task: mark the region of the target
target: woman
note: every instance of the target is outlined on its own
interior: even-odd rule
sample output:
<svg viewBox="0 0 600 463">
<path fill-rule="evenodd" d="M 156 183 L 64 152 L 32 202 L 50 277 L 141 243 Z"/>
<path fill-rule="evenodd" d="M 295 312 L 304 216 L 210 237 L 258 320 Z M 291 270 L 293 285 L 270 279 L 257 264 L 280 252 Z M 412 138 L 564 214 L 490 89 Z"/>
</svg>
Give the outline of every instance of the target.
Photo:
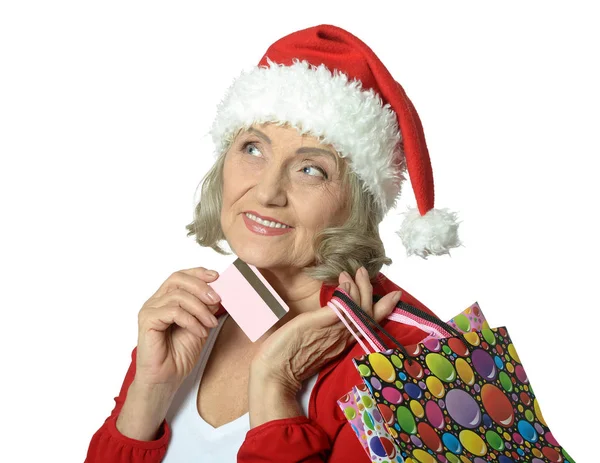
<svg viewBox="0 0 600 463">
<path fill-rule="evenodd" d="M 433 183 L 427 150 L 418 115 L 402 89 L 368 47 L 352 34 L 335 26 L 322 25 L 293 33 L 272 44 L 256 69 L 241 75 L 233 84 L 218 109 L 212 132 L 218 158 L 203 182 L 202 196 L 188 229 L 200 244 L 224 253 L 217 243 L 225 239 L 237 257 L 256 266 L 290 308 L 289 314 L 253 344 L 219 305 L 220 298 L 208 286 L 218 275 L 201 267 L 174 272 L 144 305 L 139 314 L 138 342 L 113 412 L 92 438 L 86 462 L 229 462 L 341 462 L 370 460 L 335 402 L 360 380 L 351 359 L 360 354 L 343 324 L 326 305 L 336 287 L 341 286 L 363 310 L 382 323 L 400 299 L 427 311 L 426 307 L 378 271 L 390 262 L 378 233 L 378 225 L 399 196 L 403 171 L 408 167 L 420 210 L 410 210 L 399 233 L 410 255 L 440 255 L 459 245 L 454 214 L 433 209 Z M 404 345 L 416 343 L 427 334 L 415 328 L 386 320 L 383 325 Z"/>
</svg>

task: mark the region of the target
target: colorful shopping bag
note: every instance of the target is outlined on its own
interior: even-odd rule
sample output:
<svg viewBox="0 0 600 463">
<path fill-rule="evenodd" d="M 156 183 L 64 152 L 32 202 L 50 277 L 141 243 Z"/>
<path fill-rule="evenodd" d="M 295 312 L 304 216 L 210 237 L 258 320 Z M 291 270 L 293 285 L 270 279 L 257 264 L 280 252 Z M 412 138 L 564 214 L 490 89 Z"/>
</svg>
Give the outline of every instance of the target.
<svg viewBox="0 0 600 463">
<path fill-rule="evenodd" d="M 337 401 L 337 403 L 343 413 L 367 454 L 370 456 L 371 454 L 363 416 L 366 411 L 364 403 L 362 403 L 362 399 L 358 394 L 358 388 L 362 387 L 362 390 L 370 395 L 371 394 L 364 383 L 361 385 L 356 385 L 346 394 Z M 368 400 L 368 405 L 374 405 L 374 400 L 370 397 Z M 370 420 L 371 423 L 376 420 Z"/>
<path fill-rule="evenodd" d="M 388 431 L 406 462 L 433 463 L 437 461 L 455 463 L 467 461 L 475 463 L 496 462 L 571 463 L 575 462 L 556 440 L 544 419 L 529 380 L 506 327 L 495 328 L 483 327 L 479 330 L 462 333 L 448 324 L 439 321 L 440 329 L 450 333 L 450 337 L 439 339 L 433 338 L 413 346 L 402 346 L 356 305 L 349 295 L 337 288 L 329 304 L 336 306 L 337 314 L 346 313 L 350 320 L 359 319 L 372 350 L 353 360 L 382 416 L 391 418 L 385 421 Z M 375 329 L 387 335 L 397 348 L 377 350 L 376 346 L 385 344 Z M 399 306 L 413 312 L 417 309 L 400 301 Z"/>
<path fill-rule="evenodd" d="M 385 421 L 391 421 L 391 411 L 384 417 L 378 409 L 374 400 L 365 384 L 361 383 L 357 385 L 337 401 L 338 405 L 343 412 L 365 451 L 373 463 L 380 463 L 387 460 L 392 460 L 400 455 L 396 446 L 385 425 Z M 474 303 L 449 321 L 449 325 L 462 332 L 476 331 L 488 326 L 484 316 L 478 304 Z M 430 324 L 418 314 L 409 312 L 397 307 L 387 318 L 406 324 L 416 326 L 423 330 L 428 331 Z M 431 329 L 431 334 L 421 342 L 426 342 L 444 336 L 437 330 Z"/>
<path fill-rule="evenodd" d="M 338 401 L 339 408 L 341 408 L 371 461 L 377 463 L 401 463 L 404 461 L 398 448 L 397 448 L 394 440 L 389 433 L 385 421 L 388 417 L 383 417 L 380 412 L 369 390 L 366 385 L 363 383 L 352 388 L 352 390 Z"/>
<path fill-rule="evenodd" d="M 398 450 L 384 424 L 384 420 L 391 421 L 391 412 L 387 410 L 388 414 L 384 417 L 375 406 L 375 402 L 364 382 L 354 387 L 346 394 L 337 401 L 338 405 L 343 412 L 351 427 L 372 462 L 379 463 L 388 459 L 398 458 Z M 431 340 L 444 337 L 443 330 L 424 319 L 421 312 L 410 312 L 398 306 L 388 317 L 389 319 L 417 327 L 431 334 L 420 342 L 431 342 Z M 480 330 L 489 327 L 479 305 L 475 302 L 453 318 L 447 323 L 452 327 L 463 333 Z M 359 326 L 363 326 L 358 319 Z M 364 333 L 368 336 L 368 332 Z"/>
</svg>

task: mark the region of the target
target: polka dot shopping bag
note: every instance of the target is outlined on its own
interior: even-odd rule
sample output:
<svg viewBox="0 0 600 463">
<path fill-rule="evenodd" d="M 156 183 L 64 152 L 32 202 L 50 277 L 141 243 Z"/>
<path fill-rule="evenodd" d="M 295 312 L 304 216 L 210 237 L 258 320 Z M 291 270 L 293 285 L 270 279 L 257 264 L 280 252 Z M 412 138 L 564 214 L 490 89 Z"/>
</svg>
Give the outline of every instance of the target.
<svg viewBox="0 0 600 463">
<path fill-rule="evenodd" d="M 401 301 L 390 318 L 406 324 L 412 324 L 432 334 L 414 346 L 402 346 L 369 316 L 343 290 L 337 289 L 328 303 L 357 339 L 366 354 L 353 360 L 363 382 L 339 400 L 338 404 L 373 462 L 382 463 L 452 463 L 519 462 L 542 463 L 575 463 L 568 453 L 559 445 L 544 419 L 532 387 L 506 327 L 490 328 L 476 302 L 447 323 Z M 388 348 L 376 329 L 386 335 L 394 344 L 394 348 Z"/>
</svg>

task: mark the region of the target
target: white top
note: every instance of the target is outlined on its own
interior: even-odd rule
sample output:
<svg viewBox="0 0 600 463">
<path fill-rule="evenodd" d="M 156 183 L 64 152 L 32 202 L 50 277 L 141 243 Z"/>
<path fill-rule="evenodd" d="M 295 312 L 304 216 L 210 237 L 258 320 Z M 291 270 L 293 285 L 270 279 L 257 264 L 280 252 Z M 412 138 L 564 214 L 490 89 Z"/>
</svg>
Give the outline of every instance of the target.
<svg viewBox="0 0 600 463">
<path fill-rule="evenodd" d="M 172 431 L 171 439 L 163 463 L 218 463 L 237 463 L 237 454 L 250 428 L 249 423 L 249 413 L 245 414 L 233 421 L 216 428 L 204 421 L 197 410 L 197 395 L 204 370 L 218 334 L 228 316 L 227 313 L 219 319 L 218 326 L 211 329 L 199 359 L 190 375 L 186 378 L 177 392 L 166 416 Z M 317 379 L 316 375 L 306 381 L 298 396 L 304 414 L 308 417 L 308 404 L 311 392 Z"/>
</svg>

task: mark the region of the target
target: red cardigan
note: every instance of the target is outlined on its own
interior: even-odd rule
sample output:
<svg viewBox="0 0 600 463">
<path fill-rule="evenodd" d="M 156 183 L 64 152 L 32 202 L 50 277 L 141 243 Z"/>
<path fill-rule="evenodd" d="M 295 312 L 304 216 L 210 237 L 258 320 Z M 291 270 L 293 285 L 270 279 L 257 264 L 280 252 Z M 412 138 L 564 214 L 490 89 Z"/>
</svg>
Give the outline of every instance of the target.
<svg viewBox="0 0 600 463">
<path fill-rule="evenodd" d="M 361 383 L 361 379 L 351 359 L 364 354 L 357 343 L 352 348 L 339 358 L 326 366 L 319 374 L 309 400 L 309 418 L 302 416 L 271 421 L 249 430 L 238 454 L 238 463 L 274 462 L 281 463 L 322 463 L 371 462 L 337 404 L 337 400 L 345 394 L 355 385 Z M 132 360 L 119 394 L 115 399 L 116 404 L 111 414 L 93 436 L 90 443 L 85 463 L 159 463 L 165 455 L 171 434 L 171 430 L 166 420 L 162 423 L 158 439 L 151 441 L 139 441 L 122 435 L 116 427 L 116 421 L 126 397 L 127 391 L 135 375 L 136 353 L 135 348 L 132 353 Z M 418 329 L 386 319 L 383 325 L 402 345 L 416 344 L 428 334 Z M 373 283 L 373 294 L 383 295 L 401 288 L 380 273 Z M 325 306 L 337 286 L 322 284 L 320 296 L 321 306 Z M 403 289 L 401 300 L 428 312 L 433 313 Z"/>
</svg>

